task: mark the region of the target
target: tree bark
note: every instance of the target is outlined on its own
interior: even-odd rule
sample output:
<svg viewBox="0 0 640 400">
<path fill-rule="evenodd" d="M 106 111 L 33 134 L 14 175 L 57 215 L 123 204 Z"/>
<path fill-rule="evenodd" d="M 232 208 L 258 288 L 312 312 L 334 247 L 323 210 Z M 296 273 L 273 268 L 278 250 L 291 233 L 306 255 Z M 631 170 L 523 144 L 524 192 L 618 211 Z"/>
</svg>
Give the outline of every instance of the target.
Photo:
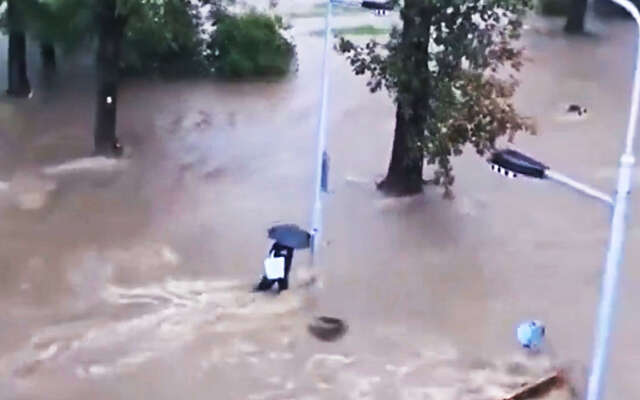
<svg viewBox="0 0 640 400">
<path fill-rule="evenodd" d="M 584 33 L 584 23 L 587 7 L 587 0 L 572 0 L 569 10 L 566 23 L 564 28 L 565 32 L 573 34 L 579 34 Z"/>
<path fill-rule="evenodd" d="M 55 71 L 56 67 L 56 55 L 55 48 L 53 44 L 48 42 L 40 42 L 40 50 L 43 69 L 46 71 Z"/>
<path fill-rule="evenodd" d="M 117 15 L 116 0 L 99 0 L 97 13 L 99 28 L 99 33 L 97 57 L 97 74 L 96 113 L 94 129 L 94 137 L 95 153 L 99 155 L 118 156 L 118 140 L 116 136 L 116 116 L 118 96 L 119 67 L 124 30 L 126 22 L 122 16 Z"/>
<path fill-rule="evenodd" d="M 389 195 L 400 196 L 407 196 L 422 192 L 424 183 L 423 178 L 424 152 L 422 146 L 429 109 L 429 101 L 428 40 L 414 40 L 418 37 L 429 37 L 431 18 L 429 8 L 420 0 L 407 0 L 401 14 L 403 22 L 402 42 L 401 46 L 402 56 L 406 61 L 407 68 L 404 72 L 409 77 L 404 84 L 399 84 L 398 90 L 396 114 L 396 121 L 391 159 L 385 179 L 378 184 L 378 189 Z M 419 77 L 421 83 L 417 89 L 412 81 L 413 77 Z"/>
<path fill-rule="evenodd" d="M 423 187 L 423 175 L 422 177 L 424 158 L 422 152 L 418 151 L 414 148 L 416 135 L 423 134 L 423 131 L 416 132 L 401 103 L 399 103 L 396 110 L 396 124 L 394 132 L 394 136 L 391 159 L 385 179 L 378 184 L 378 188 L 386 194 L 398 196 L 404 196 L 416 194 L 421 192 Z"/>
<path fill-rule="evenodd" d="M 7 16 L 9 27 L 8 67 L 8 87 L 7 94 L 16 97 L 28 97 L 31 93 L 31 88 L 27 74 L 26 47 L 26 37 L 22 23 L 22 19 L 19 11 L 16 5 L 16 0 L 8 0 Z"/>
</svg>

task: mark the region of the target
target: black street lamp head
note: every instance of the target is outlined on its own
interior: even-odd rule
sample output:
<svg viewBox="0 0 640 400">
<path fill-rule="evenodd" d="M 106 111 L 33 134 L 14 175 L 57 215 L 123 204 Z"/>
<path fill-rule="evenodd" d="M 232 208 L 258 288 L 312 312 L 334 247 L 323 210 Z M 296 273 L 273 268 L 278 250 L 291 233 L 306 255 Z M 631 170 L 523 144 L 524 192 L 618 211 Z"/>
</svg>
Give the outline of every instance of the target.
<svg viewBox="0 0 640 400">
<path fill-rule="evenodd" d="M 363 0 L 361 4 L 362 7 L 367 9 L 376 10 L 382 10 L 389 11 L 393 10 L 394 6 L 394 5 L 392 1 L 383 2 L 367 0 Z"/>
<path fill-rule="evenodd" d="M 541 179 L 545 177 L 545 172 L 549 167 L 540 162 L 517 151 L 511 149 L 497 150 L 491 155 L 488 161 L 493 164 L 503 169 L 519 175 L 522 175 Z"/>
<path fill-rule="evenodd" d="M 491 170 L 508 178 L 516 178 L 517 174 L 513 172 L 500 167 L 501 166 L 495 165 L 497 164 L 490 163 L 490 166 Z"/>
</svg>

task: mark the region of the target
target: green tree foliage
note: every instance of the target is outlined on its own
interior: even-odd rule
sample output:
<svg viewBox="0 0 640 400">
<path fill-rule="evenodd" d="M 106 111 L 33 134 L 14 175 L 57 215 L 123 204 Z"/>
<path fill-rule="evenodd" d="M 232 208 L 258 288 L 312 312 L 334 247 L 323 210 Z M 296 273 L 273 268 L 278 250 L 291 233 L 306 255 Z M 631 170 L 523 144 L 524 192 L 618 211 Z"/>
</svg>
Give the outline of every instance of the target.
<svg viewBox="0 0 640 400">
<path fill-rule="evenodd" d="M 571 5 L 571 0 L 539 0 L 537 6 L 538 11 L 543 15 L 548 16 L 563 16 L 567 15 Z"/>
<path fill-rule="evenodd" d="M 295 47 L 282 34 L 283 25 L 281 18 L 255 13 L 250 13 L 245 15 L 226 15 L 219 20 L 212 40 L 208 45 L 208 58 L 215 73 L 220 76 L 228 78 L 243 78 L 252 77 L 283 76 L 290 71 L 295 54 Z"/>
<path fill-rule="evenodd" d="M 95 11 L 95 23 L 98 37 L 96 65 L 97 69 L 96 113 L 94 128 L 95 153 L 106 155 L 119 155 L 123 152 L 116 134 L 116 123 L 120 72 L 126 64 L 127 46 L 132 44 L 135 50 L 128 53 L 139 58 L 138 67 L 146 66 L 156 70 L 176 59 L 185 58 L 184 63 L 195 63 L 197 54 L 199 36 L 197 15 L 192 2 L 185 0 L 92 0 Z M 201 0 L 199 6 L 204 5 L 205 1 Z M 60 1 L 78 1 L 76 0 L 56 0 Z"/>
<path fill-rule="evenodd" d="M 116 0 L 116 17 L 124 23 L 124 35 L 122 43 L 122 58 L 119 66 L 127 73 L 171 73 L 201 65 L 200 52 L 202 45 L 192 3 L 185 0 Z M 49 12 L 34 16 L 35 25 L 42 26 L 36 30 L 42 32 L 45 36 L 69 49 L 75 49 L 96 43 L 99 25 L 95 15 L 101 0 L 28 0 L 42 3 L 47 1 Z M 211 3 L 215 6 L 217 2 L 204 1 L 201 3 Z"/>
<path fill-rule="evenodd" d="M 532 5 L 531 0 L 405 0 L 401 10 L 402 28 L 394 28 L 387 43 L 383 45 L 372 41 L 362 47 L 341 37 L 337 50 L 346 55 L 356 75 L 369 75 L 368 86 L 372 92 L 387 89 L 396 102 L 396 126 L 391 160 L 386 178 L 378 184 L 381 190 L 394 195 L 412 194 L 422 190 L 423 180 L 422 176 L 423 160 L 436 167 L 433 183 L 444 186 L 446 196 L 450 195 L 454 180 L 451 157 L 461 155 L 466 145 L 472 145 L 479 155 L 483 155 L 494 148 L 497 139 L 505 135 L 510 141 L 518 131 L 535 132 L 534 123 L 516 112 L 511 100 L 518 83 L 513 73 L 519 71 L 523 63 L 523 49 L 517 46 L 524 14 Z"/>
<path fill-rule="evenodd" d="M 295 48 L 281 33 L 283 26 L 280 18 L 254 12 L 244 15 L 229 15 L 224 5 L 231 4 L 233 0 L 117 0 L 116 16 L 125 22 L 120 63 L 121 72 L 128 74 L 156 74 L 160 75 L 209 74 L 214 71 L 221 76 L 231 78 L 284 75 L 289 71 Z M 23 5 L 29 22 L 27 29 L 30 35 L 44 42 L 56 44 L 67 50 L 86 49 L 97 41 L 99 23 L 96 18 L 96 10 L 101 0 L 19 0 Z M 217 27 L 206 34 L 202 28 L 209 23 Z M 207 7 L 206 15 L 201 14 L 200 7 Z"/>
<path fill-rule="evenodd" d="M 53 43 L 73 48 L 75 44 L 84 42 L 93 32 L 94 24 L 93 11 L 91 7 L 91 0 L 0 0 L 0 8 L 6 8 L 6 4 L 13 2 L 21 16 L 20 25 L 32 38 L 42 42 Z M 8 14 L 4 12 L 0 20 L 4 31 L 9 27 Z"/>
<path fill-rule="evenodd" d="M 205 58 L 203 52 L 206 45 L 206 37 L 201 34 L 197 10 L 193 4 L 183 0 L 165 0 L 152 7 L 135 10 L 134 17 L 127 26 L 123 48 L 123 67 L 127 73 L 154 73 L 162 75 L 177 75 L 203 73 L 207 71 Z M 216 3 L 208 17 L 217 19 L 217 13 L 221 13 L 221 5 Z"/>
</svg>

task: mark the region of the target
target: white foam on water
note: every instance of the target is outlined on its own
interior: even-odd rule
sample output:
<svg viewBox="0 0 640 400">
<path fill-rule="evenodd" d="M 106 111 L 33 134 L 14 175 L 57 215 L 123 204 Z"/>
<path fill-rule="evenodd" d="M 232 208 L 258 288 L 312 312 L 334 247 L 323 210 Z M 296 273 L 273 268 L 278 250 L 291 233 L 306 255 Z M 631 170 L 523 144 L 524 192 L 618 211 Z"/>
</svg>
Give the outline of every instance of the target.
<svg viewBox="0 0 640 400">
<path fill-rule="evenodd" d="M 346 176 L 345 177 L 345 181 L 348 183 L 360 184 L 364 184 L 371 185 L 373 188 L 374 182 L 372 179 L 368 179 L 364 177 L 352 175 L 348 175 Z"/>
<path fill-rule="evenodd" d="M 347 357 L 343 355 L 337 354 L 315 354 L 308 360 L 305 366 L 305 370 L 310 370 L 320 364 L 330 366 L 345 365 L 353 363 L 356 359 L 353 357 Z"/>
<path fill-rule="evenodd" d="M 323 390 L 332 388 L 337 384 L 339 380 L 344 368 L 355 362 L 355 357 L 348 357 L 338 354 L 314 354 L 306 363 L 304 369 L 307 374 L 312 378 L 316 388 Z"/>
<path fill-rule="evenodd" d="M 108 284 L 103 287 L 101 297 L 108 304 L 115 306 L 126 304 L 152 304 L 152 310 L 115 321 L 88 321 L 62 324 L 46 328 L 34 336 L 29 346 L 20 350 L 11 358 L 0 360 L 0 366 L 5 365 L 14 372 L 36 362 L 48 361 L 49 365 L 80 364 L 75 370 L 76 375 L 83 378 L 96 378 L 126 372 L 158 355 L 173 351 L 188 343 L 203 332 L 219 333 L 261 330 L 272 321 L 272 316 L 292 311 L 301 307 L 295 296 L 265 297 L 264 301 L 254 302 L 256 295 L 247 293 L 244 286 L 234 281 L 175 280 L 170 278 L 164 282 L 140 287 L 124 287 Z M 261 361 L 256 357 L 260 350 L 255 344 L 239 341 L 233 347 L 233 352 L 221 356 L 221 360 L 228 364 L 248 363 L 248 356 L 255 358 L 257 366 Z M 266 358 L 276 362 L 285 362 L 294 358 L 291 352 L 271 351 Z M 104 354 L 104 349 L 111 349 L 106 357 L 101 356 L 99 364 L 91 354 Z M 95 361 L 90 364 L 84 364 L 86 359 Z M 216 330 L 221 324 L 223 329 Z"/>
<path fill-rule="evenodd" d="M 272 360 L 289 360 L 294 358 L 293 354 L 288 352 L 271 352 L 268 354 L 268 358 Z"/>
<path fill-rule="evenodd" d="M 283 399 L 287 399 L 286 395 L 288 391 L 285 389 L 283 390 L 272 390 L 260 393 L 250 394 L 248 397 L 249 400 L 268 400 Z"/>
<path fill-rule="evenodd" d="M 397 197 L 384 198 L 376 201 L 376 205 L 378 209 L 382 211 L 401 210 L 409 206 L 409 205 L 423 201 L 421 196 L 415 195 L 417 196 Z"/>
<path fill-rule="evenodd" d="M 349 399 L 356 400 L 371 400 L 375 399 L 374 392 L 374 388 L 380 383 L 382 379 L 378 376 L 368 377 L 356 378 L 354 383 L 351 385 L 349 385 L 353 387 L 349 395 Z"/>
<path fill-rule="evenodd" d="M 30 170 L 20 170 L 12 177 L 11 181 L 7 184 L 3 182 L 1 185 L 3 191 L 7 191 L 10 196 L 10 200 L 19 208 L 23 210 L 34 210 L 41 209 L 46 203 L 49 198 L 50 194 L 57 186 L 55 182 L 36 171 Z"/>
<path fill-rule="evenodd" d="M 89 374 L 94 375 L 106 375 L 109 370 L 109 368 L 103 365 L 93 365 L 88 368 L 88 370 Z"/>
<path fill-rule="evenodd" d="M 44 351 L 39 355 L 38 360 L 46 360 L 54 356 L 57 352 L 59 348 L 57 344 L 53 344 L 50 346 Z"/>
<path fill-rule="evenodd" d="M 106 157 L 86 157 L 65 162 L 57 165 L 46 167 L 42 170 L 45 175 L 53 176 L 63 174 L 74 172 L 80 172 L 87 171 L 91 172 L 102 171 L 118 171 L 126 168 L 129 164 L 128 160 L 108 158 Z"/>
</svg>

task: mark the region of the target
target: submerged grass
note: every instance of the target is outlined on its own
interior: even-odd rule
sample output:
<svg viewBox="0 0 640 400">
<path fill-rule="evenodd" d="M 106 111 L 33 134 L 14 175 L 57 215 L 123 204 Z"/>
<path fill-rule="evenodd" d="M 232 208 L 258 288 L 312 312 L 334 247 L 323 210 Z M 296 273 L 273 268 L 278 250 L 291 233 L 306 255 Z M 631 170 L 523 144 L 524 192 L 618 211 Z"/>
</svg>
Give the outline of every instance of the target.
<svg viewBox="0 0 640 400">
<path fill-rule="evenodd" d="M 361 25 L 359 26 L 343 28 L 337 28 L 333 29 L 334 35 L 339 36 L 376 36 L 389 34 L 392 30 L 388 28 L 376 27 L 372 25 Z M 315 36 L 320 36 L 324 35 L 324 30 L 318 30 L 310 33 L 310 35 Z"/>
<path fill-rule="evenodd" d="M 326 13 L 327 2 L 318 2 L 313 5 L 312 8 L 306 11 L 290 13 L 289 16 L 291 18 L 315 18 L 324 17 Z M 362 8 L 356 7 L 350 7 L 346 6 L 334 5 L 332 11 L 334 15 L 360 14 L 368 12 L 368 10 Z"/>
</svg>

